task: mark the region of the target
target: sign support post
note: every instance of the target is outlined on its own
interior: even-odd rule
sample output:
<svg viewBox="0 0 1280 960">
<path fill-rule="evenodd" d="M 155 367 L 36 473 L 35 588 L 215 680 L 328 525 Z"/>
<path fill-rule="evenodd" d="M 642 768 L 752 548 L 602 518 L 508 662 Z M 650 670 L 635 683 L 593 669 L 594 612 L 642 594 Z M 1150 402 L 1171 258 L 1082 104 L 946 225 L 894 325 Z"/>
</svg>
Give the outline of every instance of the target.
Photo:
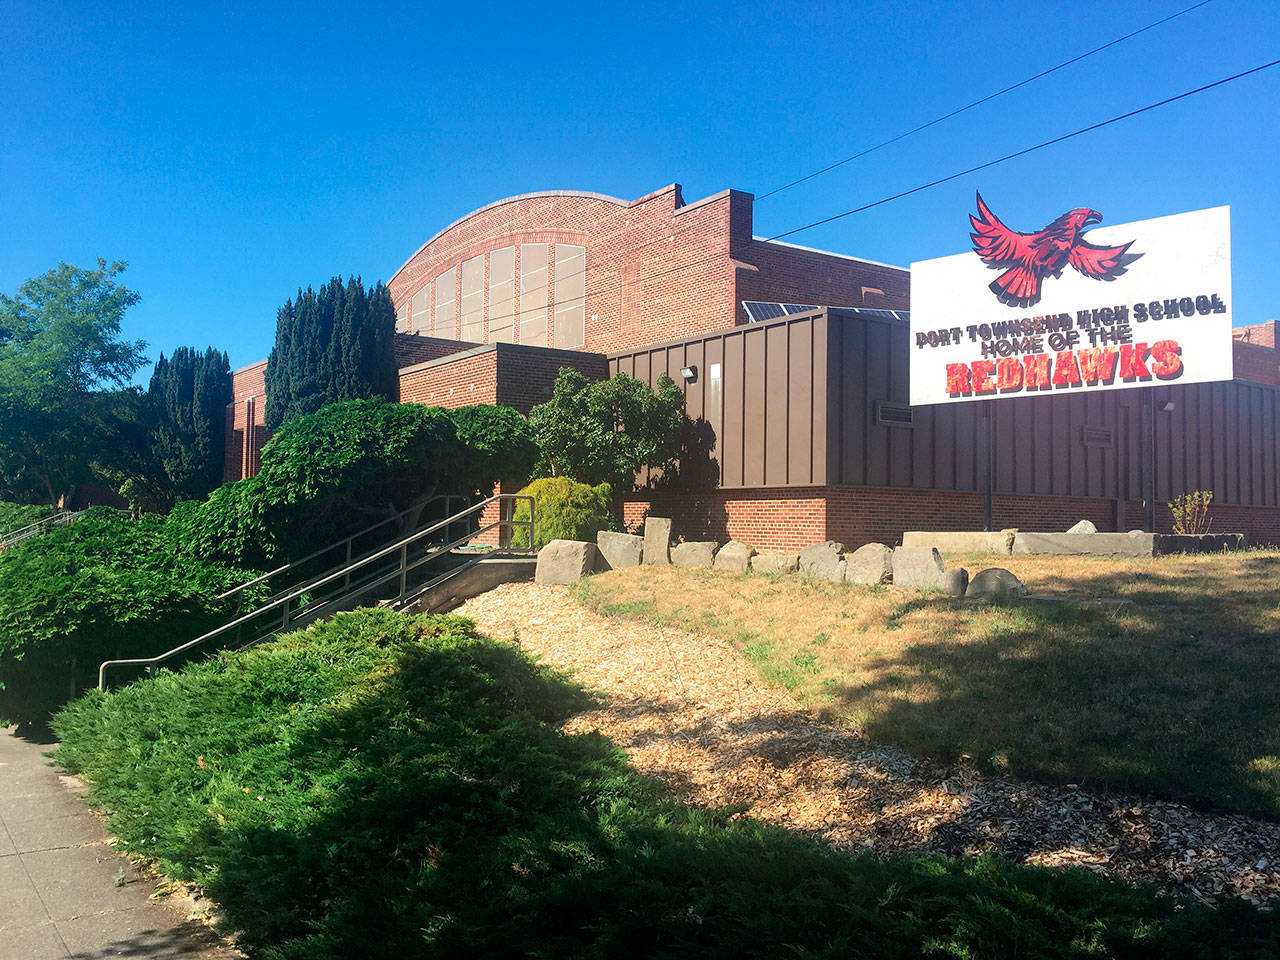
<svg viewBox="0 0 1280 960">
<path fill-rule="evenodd" d="M 983 532 L 990 532 L 993 527 L 992 493 L 993 489 L 993 437 L 992 400 L 986 400 L 982 405 L 982 417 L 981 421 L 982 435 L 981 447 L 982 453 L 981 487 L 983 496 Z"/>
</svg>

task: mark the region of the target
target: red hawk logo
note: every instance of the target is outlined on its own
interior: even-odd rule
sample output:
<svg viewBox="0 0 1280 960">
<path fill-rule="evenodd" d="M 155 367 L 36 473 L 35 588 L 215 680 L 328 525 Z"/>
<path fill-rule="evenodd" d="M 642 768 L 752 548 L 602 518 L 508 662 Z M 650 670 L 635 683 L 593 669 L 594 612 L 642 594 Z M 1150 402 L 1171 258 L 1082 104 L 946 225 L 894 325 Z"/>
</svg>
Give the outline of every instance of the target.
<svg viewBox="0 0 1280 960">
<path fill-rule="evenodd" d="M 1102 221 L 1102 215 L 1093 209 L 1081 208 L 1067 212 L 1036 233 L 1019 233 L 1005 226 L 988 208 L 977 193 L 978 217 L 971 215 L 973 249 L 990 268 L 1006 270 L 989 287 L 1000 301 L 1010 306 L 1029 307 L 1041 299 L 1041 283 L 1049 276 L 1059 277 L 1065 265 L 1069 264 L 1084 275 L 1100 280 L 1111 280 L 1124 273 L 1128 265 L 1139 256 L 1126 254 L 1133 241 L 1117 247 L 1104 247 L 1088 243 L 1080 237 L 1086 226 Z"/>
</svg>

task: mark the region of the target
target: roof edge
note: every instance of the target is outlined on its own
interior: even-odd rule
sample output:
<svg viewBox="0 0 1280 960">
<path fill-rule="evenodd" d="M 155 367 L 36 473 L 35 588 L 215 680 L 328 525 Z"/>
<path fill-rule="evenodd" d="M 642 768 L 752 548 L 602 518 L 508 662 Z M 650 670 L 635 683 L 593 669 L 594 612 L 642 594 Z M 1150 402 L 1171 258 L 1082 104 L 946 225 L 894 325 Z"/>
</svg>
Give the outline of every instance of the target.
<svg viewBox="0 0 1280 960">
<path fill-rule="evenodd" d="M 634 202 L 596 192 L 569 190 L 548 190 L 531 192 L 512 196 L 492 202 L 475 209 L 452 222 L 425 241 L 390 277 L 388 284 L 392 281 L 428 246 L 433 243 L 450 230 L 469 219 L 481 213 L 500 206 L 518 201 L 544 197 L 575 197 L 598 200 L 624 207 L 628 207 L 663 192 L 662 190 Z"/>
</svg>

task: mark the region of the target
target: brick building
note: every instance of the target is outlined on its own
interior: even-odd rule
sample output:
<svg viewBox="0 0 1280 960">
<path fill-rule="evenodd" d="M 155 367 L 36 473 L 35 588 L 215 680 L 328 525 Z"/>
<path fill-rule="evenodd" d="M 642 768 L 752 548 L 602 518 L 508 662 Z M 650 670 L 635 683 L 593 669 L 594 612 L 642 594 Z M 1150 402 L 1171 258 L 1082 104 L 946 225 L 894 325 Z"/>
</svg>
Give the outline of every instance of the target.
<svg viewBox="0 0 1280 960">
<path fill-rule="evenodd" d="M 450 406 L 498 402 L 526 412 L 547 398 L 559 367 L 571 366 L 594 378 L 621 370 L 652 383 L 664 371 L 682 385 L 703 445 L 701 469 L 687 471 L 683 487 L 658 485 L 627 503 L 626 518 L 636 522 L 650 506 L 675 516 L 678 532 L 690 537 L 740 538 L 761 547 L 790 547 L 831 537 L 853 545 L 873 538 L 893 542 L 908 528 L 973 529 L 982 525 L 981 472 L 972 460 L 977 429 L 991 429 L 1001 466 L 990 475 L 994 524 L 1056 530 L 1086 516 L 1106 530 L 1140 525 L 1145 495 L 1162 502 L 1190 489 L 1215 489 L 1215 516 L 1257 541 L 1280 542 L 1280 454 L 1274 441 L 1280 417 L 1280 369 L 1276 322 L 1236 329 L 1236 381 L 1208 387 L 1158 387 L 1187 413 L 1146 422 L 1131 397 L 1028 398 L 1002 401 L 988 427 L 974 421 L 980 404 L 958 411 L 906 406 L 908 270 L 880 263 L 763 239 L 752 233 L 752 196 L 731 189 L 686 205 L 677 184 L 632 201 L 570 190 L 527 194 L 489 204 L 449 225 L 421 246 L 389 280 L 396 311 L 401 401 Z M 234 402 L 228 409 L 227 480 L 254 473 L 267 435 L 263 427 L 265 361 L 234 371 Z M 1062 418 L 1068 427 L 1052 453 L 1029 448 L 1021 425 L 1032 415 Z M 1179 452 L 1151 465 L 1133 454 L 1145 429 Z M 1202 444 L 1199 432 L 1212 423 L 1231 433 L 1231 448 Z M 1157 525 L 1168 527 L 1167 511 L 1157 512 Z"/>
</svg>

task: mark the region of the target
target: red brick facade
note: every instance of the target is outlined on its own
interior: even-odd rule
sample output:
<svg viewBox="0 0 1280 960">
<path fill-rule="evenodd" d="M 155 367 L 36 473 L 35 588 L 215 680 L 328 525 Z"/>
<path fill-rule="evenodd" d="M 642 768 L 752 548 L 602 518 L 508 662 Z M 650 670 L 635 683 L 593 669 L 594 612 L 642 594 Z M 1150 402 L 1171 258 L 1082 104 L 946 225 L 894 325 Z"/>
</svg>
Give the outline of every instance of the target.
<svg viewBox="0 0 1280 960">
<path fill-rule="evenodd" d="M 903 269 L 752 237 L 752 195 L 731 190 L 685 205 L 677 184 L 630 202 L 597 195 L 567 192 L 531 194 L 496 202 L 461 219 L 431 239 L 391 278 L 390 287 L 398 309 L 409 310 L 405 321 L 412 333 L 431 329 L 436 337 L 461 336 L 461 320 L 455 315 L 449 334 L 435 326 L 441 291 L 434 289 L 426 313 L 413 307 L 413 296 L 451 271 L 453 288 L 445 298 L 454 305 L 463 303 L 462 262 L 496 251 L 514 248 L 516 279 L 523 273 L 522 244 L 562 244 L 586 247 L 585 350 L 604 353 L 746 323 L 741 301 L 754 299 L 907 309 L 909 273 Z M 520 282 L 510 295 L 494 300 L 484 283 L 486 341 L 493 319 L 505 324 L 522 309 Z M 552 309 L 545 343 L 554 345 L 556 320 Z M 558 303 L 553 269 L 548 270 L 551 302 Z"/>
</svg>

